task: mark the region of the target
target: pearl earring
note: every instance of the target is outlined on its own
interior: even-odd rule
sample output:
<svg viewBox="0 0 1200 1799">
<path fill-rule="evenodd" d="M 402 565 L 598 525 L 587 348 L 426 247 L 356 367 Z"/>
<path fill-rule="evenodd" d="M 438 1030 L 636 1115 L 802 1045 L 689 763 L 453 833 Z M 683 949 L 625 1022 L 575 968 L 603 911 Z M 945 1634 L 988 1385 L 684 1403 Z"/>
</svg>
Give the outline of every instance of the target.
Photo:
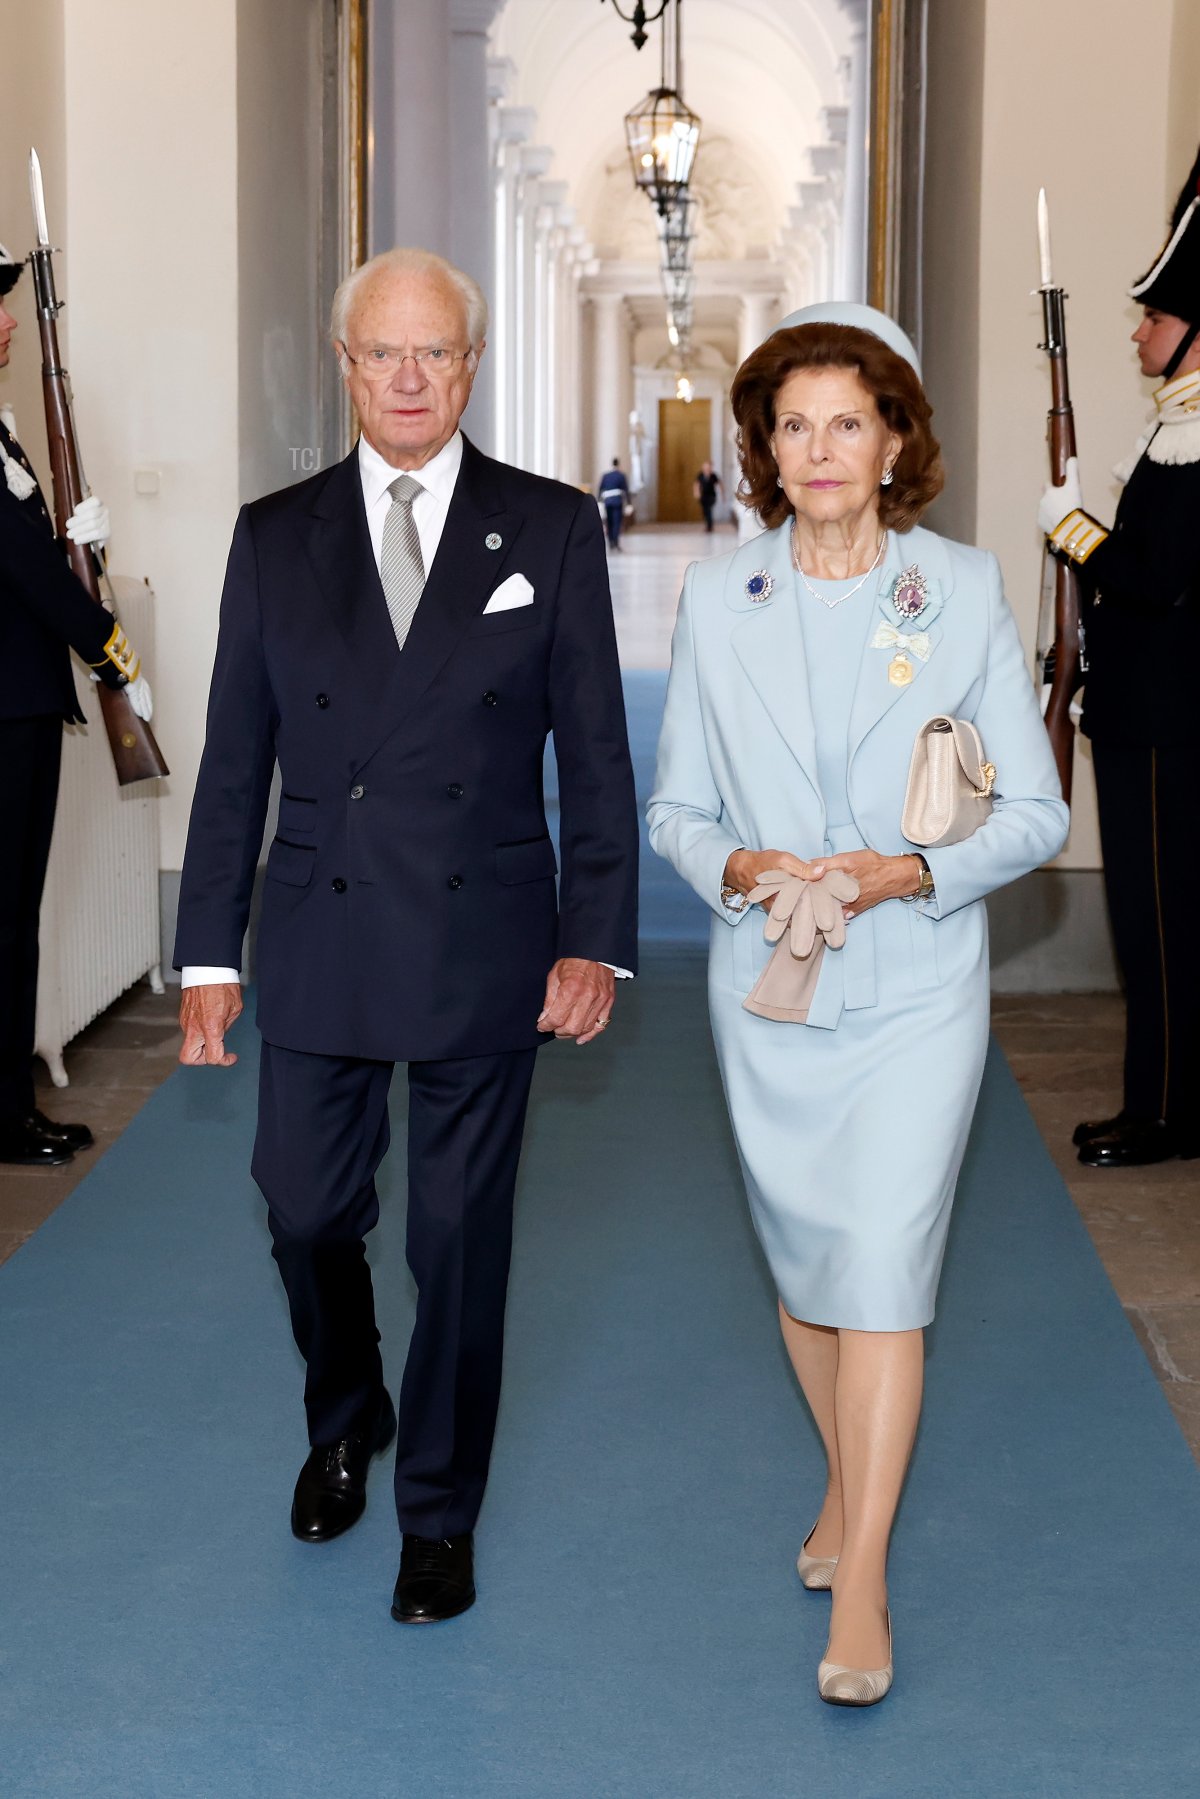
<svg viewBox="0 0 1200 1799">
<path fill-rule="evenodd" d="M 776 480 L 778 488 L 782 488 L 784 484 L 783 483 L 781 475 L 777 474 Z"/>
<path fill-rule="evenodd" d="M 893 470 L 890 466 L 885 469 L 881 477 L 880 485 L 886 487 L 891 485 L 894 480 L 894 475 Z"/>
</svg>

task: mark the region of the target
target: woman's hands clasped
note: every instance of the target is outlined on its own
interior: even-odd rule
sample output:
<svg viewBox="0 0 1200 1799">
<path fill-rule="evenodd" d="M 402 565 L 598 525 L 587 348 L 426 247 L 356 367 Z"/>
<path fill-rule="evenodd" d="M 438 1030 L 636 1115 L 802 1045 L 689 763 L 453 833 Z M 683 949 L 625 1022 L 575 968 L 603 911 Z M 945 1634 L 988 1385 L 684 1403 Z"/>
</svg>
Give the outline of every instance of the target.
<svg viewBox="0 0 1200 1799">
<path fill-rule="evenodd" d="M 919 889 L 922 871 L 919 859 L 914 855 L 885 856 L 869 849 L 828 856 L 807 862 L 787 852 L 776 850 L 753 851 L 741 849 L 729 855 L 723 879 L 729 887 L 748 895 L 759 883 L 762 873 L 775 869 L 812 881 L 820 880 L 828 870 L 840 869 L 858 881 L 858 898 L 843 908 L 844 917 L 848 920 L 886 899 L 912 897 Z"/>
</svg>

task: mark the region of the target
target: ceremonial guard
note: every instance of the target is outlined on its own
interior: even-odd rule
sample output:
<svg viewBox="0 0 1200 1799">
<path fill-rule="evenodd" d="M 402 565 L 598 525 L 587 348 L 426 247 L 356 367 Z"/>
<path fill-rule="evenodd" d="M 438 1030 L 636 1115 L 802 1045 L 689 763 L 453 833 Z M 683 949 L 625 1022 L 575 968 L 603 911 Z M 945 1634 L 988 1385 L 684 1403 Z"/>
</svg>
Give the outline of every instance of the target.
<svg viewBox="0 0 1200 1799">
<path fill-rule="evenodd" d="M 7 678 L 0 688 L 0 748 L 6 779 L 5 872 L 0 887 L 0 1102 L 0 1163 L 59 1166 L 94 1141 L 87 1125 L 54 1122 L 35 1107 L 32 1068 L 36 1013 L 39 911 L 53 829 L 59 779 L 63 723 L 83 723 L 68 652 L 73 648 L 108 687 L 126 687 L 139 716 L 149 717 L 150 691 L 138 668 L 138 658 L 111 615 L 93 601 L 64 560 L 41 489 L 14 434 L 11 412 L 0 410 L 0 603 Z M 108 536 L 108 510 L 94 497 L 84 500 L 67 520 L 66 531 L 74 543 L 98 544 Z M 0 369 L 8 365 L 11 338 L 18 322 L 3 303 L 23 269 L 0 244 Z"/>
<path fill-rule="evenodd" d="M 1111 532 L 1083 509 L 1076 463 L 1068 464 L 1068 484 L 1046 489 L 1038 517 L 1053 549 L 1079 567 L 1084 584 L 1083 622 L 1086 669 L 1081 728 L 1092 742 L 1108 908 L 1126 991 L 1127 1019 L 1123 1106 L 1115 1117 L 1079 1124 L 1074 1136 L 1081 1162 L 1098 1167 L 1130 1166 L 1200 1155 L 1200 945 L 1194 927 L 1194 890 L 1200 869 L 1195 830 L 1195 684 L 1200 663 L 1200 567 L 1195 526 L 1200 512 L 1200 157 L 1176 206 L 1169 239 L 1151 269 L 1129 291 L 1145 310 L 1134 336 L 1143 375 L 1155 380 L 1155 418 L 1118 474 L 1125 484 Z"/>
</svg>

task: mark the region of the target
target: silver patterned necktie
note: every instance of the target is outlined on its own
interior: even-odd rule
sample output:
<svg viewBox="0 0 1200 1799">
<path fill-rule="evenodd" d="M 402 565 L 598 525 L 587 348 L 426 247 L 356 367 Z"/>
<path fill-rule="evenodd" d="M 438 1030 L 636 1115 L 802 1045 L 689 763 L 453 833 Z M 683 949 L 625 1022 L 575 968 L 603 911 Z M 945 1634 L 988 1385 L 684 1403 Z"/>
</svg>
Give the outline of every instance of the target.
<svg viewBox="0 0 1200 1799">
<path fill-rule="evenodd" d="M 388 486 L 393 500 L 385 519 L 381 550 L 380 573 L 385 597 L 398 646 L 403 649 L 424 588 L 425 572 L 419 536 L 412 512 L 414 499 L 425 490 L 410 474 L 402 474 Z"/>
</svg>

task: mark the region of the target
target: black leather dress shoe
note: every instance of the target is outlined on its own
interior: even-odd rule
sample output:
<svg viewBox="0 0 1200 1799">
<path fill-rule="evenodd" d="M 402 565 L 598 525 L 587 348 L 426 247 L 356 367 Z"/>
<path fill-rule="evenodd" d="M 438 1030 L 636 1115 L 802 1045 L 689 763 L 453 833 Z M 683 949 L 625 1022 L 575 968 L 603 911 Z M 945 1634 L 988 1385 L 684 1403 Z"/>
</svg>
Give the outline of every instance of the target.
<svg viewBox="0 0 1200 1799">
<path fill-rule="evenodd" d="M 371 1458 L 386 1449 L 396 1434 L 396 1417 L 390 1397 L 383 1393 L 375 1430 L 357 1433 L 327 1445 L 313 1447 L 297 1479 L 291 1514 L 291 1531 L 298 1540 L 306 1542 L 326 1542 L 344 1533 L 358 1521 L 365 1509 L 367 1472 Z"/>
<path fill-rule="evenodd" d="M 1157 1164 L 1176 1157 L 1190 1159 L 1200 1155 L 1200 1140 L 1185 1140 L 1164 1120 L 1126 1120 L 1107 1134 L 1090 1139 L 1079 1150 L 1079 1162 L 1092 1167 L 1129 1167 Z"/>
<path fill-rule="evenodd" d="M 93 1145 L 94 1137 L 89 1127 L 80 1123 L 66 1123 L 51 1119 L 35 1108 L 26 1122 L 28 1127 L 35 1128 L 43 1135 L 61 1144 L 74 1153 Z"/>
<path fill-rule="evenodd" d="M 475 1602 L 476 1594 L 473 1576 L 473 1533 L 468 1533 L 444 1539 L 431 1539 L 408 1533 L 403 1535 L 401 1564 L 393 1596 L 391 1615 L 398 1622 L 418 1624 L 442 1621 L 464 1613 Z"/>
<path fill-rule="evenodd" d="M 27 1166 L 58 1167 L 70 1162 L 74 1153 L 65 1143 L 41 1130 L 32 1120 L 23 1120 L 0 1128 L 0 1163 Z"/>
<path fill-rule="evenodd" d="M 1074 1129 L 1072 1143 L 1077 1147 L 1081 1147 L 1086 1143 L 1096 1138 L 1108 1135 L 1125 1124 L 1126 1116 L 1123 1110 L 1109 1119 L 1082 1122 Z"/>
</svg>

